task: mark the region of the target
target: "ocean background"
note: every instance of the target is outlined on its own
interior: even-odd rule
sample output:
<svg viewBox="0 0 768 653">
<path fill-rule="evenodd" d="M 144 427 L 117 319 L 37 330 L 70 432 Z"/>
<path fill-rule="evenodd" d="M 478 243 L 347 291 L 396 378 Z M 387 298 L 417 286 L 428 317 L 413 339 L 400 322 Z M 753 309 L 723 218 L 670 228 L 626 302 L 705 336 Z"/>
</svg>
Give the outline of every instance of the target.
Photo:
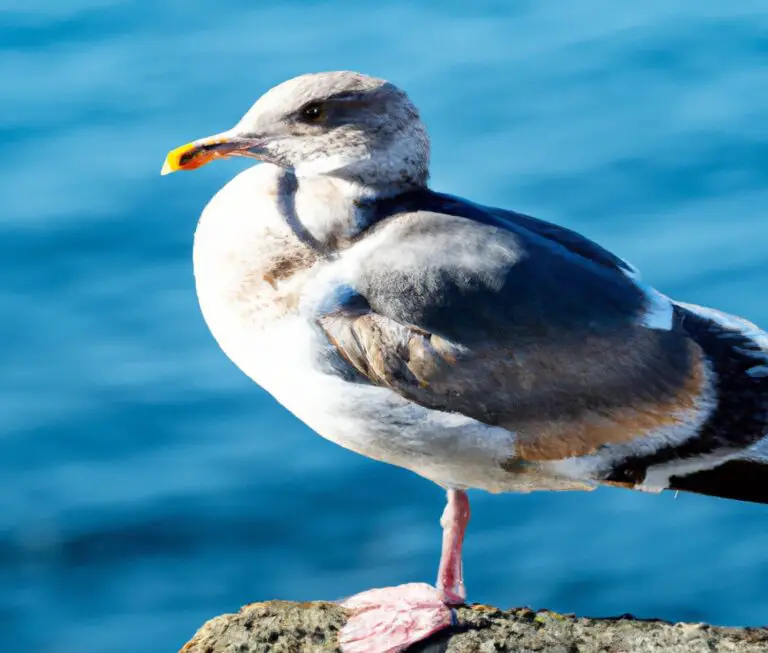
<svg viewBox="0 0 768 653">
<path fill-rule="evenodd" d="M 335 599 L 375 586 L 435 579 L 443 498 L 440 489 L 406 471 L 367 460 L 320 439 L 239 372 L 214 343 L 198 311 L 191 268 L 191 243 L 197 217 L 211 195 L 247 164 L 225 161 L 190 174 L 159 177 L 164 154 L 177 145 L 230 127 L 266 88 L 302 72 L 344 68 L 382 76 L 409 90 L 433 136 L 433 187 L 535 215 L 581 231 L 639 266 L 646 280 L 675 297 L 728 310 L 768 327 L 768 7 L 764 1 L 668 0 L 622 3 L 609 0 L 430 2 L 142 0 L 0 0 L 0 343 L 0 651 L 11 653 L 174 653 L 207 618 L 264 599 Z M 505 606 L 528 605 L 594 616 L 622 614 L 738 625 L 768 624 L 768 508 L 690 495 L 652 495 L 605 489 L 590 493 L 545 493 L 524 496 L 475 494 L 464 565 L 471 600 Z"/>
</svg>

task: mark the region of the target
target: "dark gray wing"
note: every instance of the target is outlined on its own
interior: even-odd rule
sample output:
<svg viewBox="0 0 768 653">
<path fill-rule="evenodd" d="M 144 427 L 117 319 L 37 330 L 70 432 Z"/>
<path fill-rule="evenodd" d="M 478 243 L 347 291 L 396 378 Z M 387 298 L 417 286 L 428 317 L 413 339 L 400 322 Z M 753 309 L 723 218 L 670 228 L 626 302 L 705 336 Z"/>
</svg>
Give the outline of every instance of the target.
<svg viewBox="0 0 768 653">
<path fill-rule="evenodd" d="M 317 318 L 336 354 L 365 381 L 389 388 L 412 401 L 431 408 L 460 413 L 491 425 L 500 425 L 517 432 L 521 449 L 531 458 L 559 458 L 590 453 L 606 443 L 629 438 L 659 425 L 696 391 L 699 351 L 681 329 L 655 330 L 642 325 L 649 298 L 642 289 L 603 256 L 594 258 L 514 223 L 504 228 L 459 216 L 419 211 L 396 215 L 378 224 L 358 246 L 371 239 L 350 293 Z"/>
<path fill-rule="evenodd" d="M 379 213 L 379 218 L 405 211 L 425 211 L 462 217 L 484 224 L 518 232 L 524 229 L 561 246 L 569 251 L 594 263 L 634 276 L 638 276 L 638 270 L 626 261 L 575 231 L 519 212 L 477 204 L 463 198 L 426 189 L 419 189 L 389 200 L 383 204 Z"/>
</svg>

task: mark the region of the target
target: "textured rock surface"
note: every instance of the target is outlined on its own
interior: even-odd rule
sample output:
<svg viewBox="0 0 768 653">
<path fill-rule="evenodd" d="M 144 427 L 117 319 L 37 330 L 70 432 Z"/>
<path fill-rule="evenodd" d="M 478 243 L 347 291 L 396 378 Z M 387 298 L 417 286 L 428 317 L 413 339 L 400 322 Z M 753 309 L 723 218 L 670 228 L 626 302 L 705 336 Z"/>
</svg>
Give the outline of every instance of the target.
<svg viewBox="0 0 768 653">
<path fill-rule="evenodd" d="M 458 609 L 459 626 L 409 649 L 414 653 L 723 653 L 768 653 L 768 629 L 739 629 L 714 627 L 703 624 L 674 624 L 658 621 L 641 621 L 630 618 L 601 619 L 579 618 L 523 608 L 504 611 L 488 606 L 475 605 Z M 272 601 L 248 605 L 235 614 L 222 615 L 207 622 L 183 648 L 181 653 L 305 653 L 337 650 L 336 638 L 345 621 L 346 611 L 334 604 L 322 602 L 302 603 Z"/>
</svg>

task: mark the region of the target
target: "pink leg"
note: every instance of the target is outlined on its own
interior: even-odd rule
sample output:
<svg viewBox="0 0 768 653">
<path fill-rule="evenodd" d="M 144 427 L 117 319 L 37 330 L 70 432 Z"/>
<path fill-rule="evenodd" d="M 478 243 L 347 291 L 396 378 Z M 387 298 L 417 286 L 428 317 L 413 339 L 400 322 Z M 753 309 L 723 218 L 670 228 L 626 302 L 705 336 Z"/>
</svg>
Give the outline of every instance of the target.
<svg viewBox="0 0 768 653">
<path fill-rule="evenodd" d="M 463 605 L 467 596 L 463 580 L 462 549 L 465 530 L 470 517 L 469 499 L 466 492 L 461 490 L 448 490 L 447 504 L 441 519 L 443 530 L 442 551 L 438 574 L 437 587 L 443 594 L 447 605 Z"/>
<path fill-rule="evenodd" d="M 466 594 L 463 581 L 461 553 L 465 529 L 470 515 L 468 497 L 464 491 L 449 489 L 447 505 L 441 519 L 443 530 L 442 551 L 438 575 L 437 589 L 424 583 L 412 583 L 395 587 L 370 590 L 346 599 L 341 605 L 351 610 L 352 614 L 340 634 L 340 643 L 343 653 L 400 653 L 412 644 L 453 624 L 453 613 L 449 606 L 463 604 Z"/>
</svg>

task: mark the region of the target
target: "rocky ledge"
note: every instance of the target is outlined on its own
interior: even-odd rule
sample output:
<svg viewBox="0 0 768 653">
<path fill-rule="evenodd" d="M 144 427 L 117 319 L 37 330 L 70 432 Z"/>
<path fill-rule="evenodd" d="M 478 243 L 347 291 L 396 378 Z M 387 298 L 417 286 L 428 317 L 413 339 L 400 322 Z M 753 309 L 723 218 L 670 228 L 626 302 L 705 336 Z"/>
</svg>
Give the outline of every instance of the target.
<svg viewBox="0 0 768 653">
<path fill-rule="evenodd" d="M 768 653 L 768 628 L 722 628 L 704 624 L 672 623 L 655 620 L 638 620 L 628 616 L 612 618 L 586 618 L 559 614 L 545 610 L 533 611 L 527 608 L 503 610 L 481 604 L 458 608 L 458 625 L 412 647 L 408 653 L 716 653 Z M 246 605 L 238 613 L 219 616 L 207 622 L 183 648 L 180 653 L 301 653 L 338 651 L 336 643 L 338 633 L 346 621 L 347 611 L 334 603 L 322 602 L 301 603 L 282 601 L 270 601 Z"/>
</svg>

